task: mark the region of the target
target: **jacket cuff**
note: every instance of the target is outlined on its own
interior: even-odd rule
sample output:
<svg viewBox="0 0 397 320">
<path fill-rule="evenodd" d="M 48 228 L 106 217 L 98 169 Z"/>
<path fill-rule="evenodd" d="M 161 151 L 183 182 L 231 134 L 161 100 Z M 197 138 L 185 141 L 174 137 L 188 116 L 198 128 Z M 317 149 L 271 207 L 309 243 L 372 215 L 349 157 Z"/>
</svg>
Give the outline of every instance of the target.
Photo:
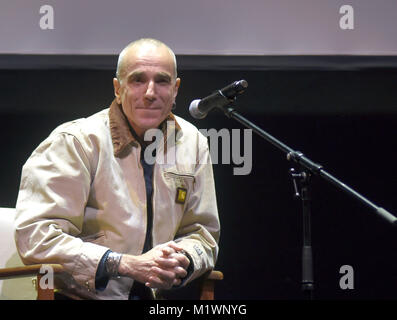
<svg viewBox="0 0 397 320">
<path fill-rule="evenodd" d="M 95 284 L 96 290 L 103 291 L 106 287 L 108 283 L 110 278 L 106 270 L 106 265 L 105 265 L 108 255 L 113 251 L 109 250 L 105 252 L 105 253 L 101 259 L 98 266 L 95 277 Z"/>
<path fill-rule="evenodd" d="M 85 287 L 89 291 L 96 291 L 96 276 L 99 264 L 104 255 L 109 249 L 109 248 L 88 242 L 84 242 L 81 248 L 81 253 L 79 258 L 75 265 L 72 275 L 76 282 Z"/>
<path fill-rule="evenodd" d="M 213 259 L 208 254 L 203 247 L 200 242 L 190 239 L 185 239 L 177 243 L 184 249 L 185 253 L 186 251 L 188 257 L 191 261 L 190 265 L 192 268 L 188 274 L 183 280 L 182 284 L 179 286 L 183 286 L 189 282 L 197 278 L 209 270 L 213 269 L 214 267 Z"/>
</svg>

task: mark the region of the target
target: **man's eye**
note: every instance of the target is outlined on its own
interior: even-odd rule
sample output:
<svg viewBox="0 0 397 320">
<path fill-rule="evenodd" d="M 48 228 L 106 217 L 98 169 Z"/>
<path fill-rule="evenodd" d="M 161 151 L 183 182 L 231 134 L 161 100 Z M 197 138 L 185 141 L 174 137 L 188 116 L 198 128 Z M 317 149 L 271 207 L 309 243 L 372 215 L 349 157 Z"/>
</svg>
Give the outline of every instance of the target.
<svg viewBox="0 0 397 320">
<path fill-rule="evenodd" d="M 170 83 L 170 80 L 166 78 L 161 78 L 156 81 L 156 82 L 160 84 L 166 84 Z"/>
<path fill-rule="evenodd" d="M 139 84 L 144 82 L 144 78 L 140 76 L 133 76 L 129 78 L 129 83 L 134 83 Z"/>
</svg>

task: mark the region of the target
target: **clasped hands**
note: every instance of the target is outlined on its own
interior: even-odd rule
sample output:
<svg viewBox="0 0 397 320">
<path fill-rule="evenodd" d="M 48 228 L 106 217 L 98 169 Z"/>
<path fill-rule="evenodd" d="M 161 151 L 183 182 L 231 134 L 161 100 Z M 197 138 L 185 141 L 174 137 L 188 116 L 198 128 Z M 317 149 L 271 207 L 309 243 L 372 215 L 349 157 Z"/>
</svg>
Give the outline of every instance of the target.
<svg viewBox="0 0 397 320">
<path fill-rule="evenodd" d="M 141 255 L 134 256 L 134 255 L 123 254 L 119 267 L 119 274 L 122 276 L 127 276 L 146 285 L 148 287 L 162 289 L 170 289 L 171 287 L 180 285 L 183 279 L 187 274 L 187 269 L 190 263 L 189 259 L 183 254 L 183 248 L 179 246 L 176 242 L 172 241 L 155 246 L 149 251 Z"/>
</svg>

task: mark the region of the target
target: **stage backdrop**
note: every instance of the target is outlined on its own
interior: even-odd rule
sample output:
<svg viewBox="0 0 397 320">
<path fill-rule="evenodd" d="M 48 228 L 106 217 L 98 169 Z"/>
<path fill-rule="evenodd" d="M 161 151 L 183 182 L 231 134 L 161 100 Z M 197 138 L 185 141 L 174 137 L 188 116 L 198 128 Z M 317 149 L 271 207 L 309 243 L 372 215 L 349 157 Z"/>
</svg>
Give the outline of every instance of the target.
<svg viewBox="0 0 397 320">
<path fill-rule="evenodd" d="M 162 40 L 171 46 L 177 54 L 210 55 L 291 55 L 299 54 L 310 55 L 350 54 L 371 55 L 392 55 L 397 53 L 397 38 L 394 33 L 397 28 L 397 2 L 393 0 L 302 0 L 298 1 L 284 0 L 205 0 L 195 1 L 177 0 L 115 1 L 77 0 L 64 1 L 60 0 L 16 0 L 0 2 L 0 54 L 117 54 L 130 40 L 145 37 L 154 37 Z"/>
</svg>

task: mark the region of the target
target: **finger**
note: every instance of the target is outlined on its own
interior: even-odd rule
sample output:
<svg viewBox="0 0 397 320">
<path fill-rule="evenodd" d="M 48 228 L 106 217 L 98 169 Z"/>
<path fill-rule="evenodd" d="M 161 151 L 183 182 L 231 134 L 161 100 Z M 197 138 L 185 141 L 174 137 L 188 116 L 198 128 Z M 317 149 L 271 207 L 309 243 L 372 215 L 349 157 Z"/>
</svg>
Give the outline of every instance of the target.
<svg viewBox="0 0 397 320">
<path fill-rule="evenodd" d="M 158 250 L 163 251 L 163 249 L 168 248 L 170 248 L 168 249 L 165 250 L 169 250 L 171 248 L 174 251 L 170 245 L 173 241 L 169 241 L 171 242 L 168 242 L 156 245 L 153 249 L 157 249 Z"/>
<path fill-rule="evenodd" d="M 170 248 L 174 248 L 175 246 L 178 247 L 178 245 L 173 241 L 168 241 L 168 242 L 157 245 L 159 246 L 157 247 L 161 249 L 169 247 Z M 175 249 L 174 250 L 175 252 Z"/>
<path fill-rule="evenodd" d="M 161 248 L 161 250 L 165 256 L 168 256 L 176 252 L 172 247 L 170 247 L 166 246 L 166 247 Z"/>
<path fill-rule="evenodd" d="M 168 243 L 168 246 L 172 248 L 177 252 L 178 251 L 182 251 L 183 249 L 180 245 L 173 241 L 172 241 Z"/>
<path fill-rule="evenodd" d="M 187 270 L 181 266 L 177 265 L 178 266 L 174 266 L 162 268 L 153 267 L 151 271 L 155 273 L 158 276 L 162 277 L 163 274 L 164 281 L 165 280 L 171 280 L 171 277 L 176 278 L 185 278 L 187 275 Z"/>
<path fill-rule="evenodd" d="M 173 271 L 177 277 L 184 278 L 187 274 L 186 268 L 177 259 L 171 258 L 156 258 L 155 261 L 158 267 L 162 269 Z"/>
<path fill-rule="evenodd" d="M 151 275 L 148 280 L 145 284 L 145 286 L 155 289 L 155 288 L 160 289 L 168 289 L 172 288 L 172 287 L 177 279 L 178 278 L 175 278 L 171 281 L 170 282 L 166 281 L 155 275 Z"/>
<path fill-rule="evenodd" d="M 179 286 L 182 282 L 182 280 L 177 278 L 174 280 L 173 286 Z"/>
<path fill-rule="evenodd" d="M 181 267 L 178 273 L 182 276 L 180 277 L 176 277 L 170 282 L 165 280 L 158 276 L 153 275 L 149 277 L 149 280 L 144 285 L 151 288 L 168 289 L 172 288 L 172 286 L 178 286 L 182 283 L 182 279 L 180 279 L 185 277 L 187 273 L 186 272 L 186 271 L 182 268 Z"/>
<path fill-rule="evenodd" d="M 164 281 L 169 282 L 167 283 L 172 283 L 176 277 L 176 275 L 174 269 L 163 269 L 156 267 L 152 267 L 151 270 L 152 273 L 159 278 Z"/>
<path fill-rule="evenodd" d="M 184 268 L 180 267 L 176 267 L 175 269 L 174 267 L 174 272 L 177 278 L 181 278 L 182 279 L 186 277 L 187 276 L 187 272 Z"/>
<path fill-rule="evenodd" d="M 153 289 L 157 288 L 160 289 L 166 289 L 170 288 L 170 284 L 164 281 L 158 277 L 154 276 L 150 276 L 148 280 L 145 284 L 145 286 L 146 286 Z"/>
<path fill-rule="evenodd" d="M 179 266 L 180 266 L 180 261 L 174 258 L 168 257 L 166 258 L 162 257 L 158 257 L 160 258 L 156 258 L 155 261 L 159 266 L 159 267 L 164 268 L 173 268 Z"/>
<path fill-rule="evenodd" d="M 180 253 L 175 253 L 171 255 L 170 254 L 170 258 L 172 258 L 178 261 L 179 265 L 186 269 L 187 269 L 190 263 L 190 260 L 184 254 Z"/>
<path fill-rule="evenodd" d="M 174 253 L 165 257 L 159 257 L 155 259 L 155 261 L 160 267 L 167 268 L 171 268 L 179 266 L 183 267 L 183 268 L 187 269 L 190 263 L 189 259 L 183 254 L 178 253 Z"/>
</svg>

